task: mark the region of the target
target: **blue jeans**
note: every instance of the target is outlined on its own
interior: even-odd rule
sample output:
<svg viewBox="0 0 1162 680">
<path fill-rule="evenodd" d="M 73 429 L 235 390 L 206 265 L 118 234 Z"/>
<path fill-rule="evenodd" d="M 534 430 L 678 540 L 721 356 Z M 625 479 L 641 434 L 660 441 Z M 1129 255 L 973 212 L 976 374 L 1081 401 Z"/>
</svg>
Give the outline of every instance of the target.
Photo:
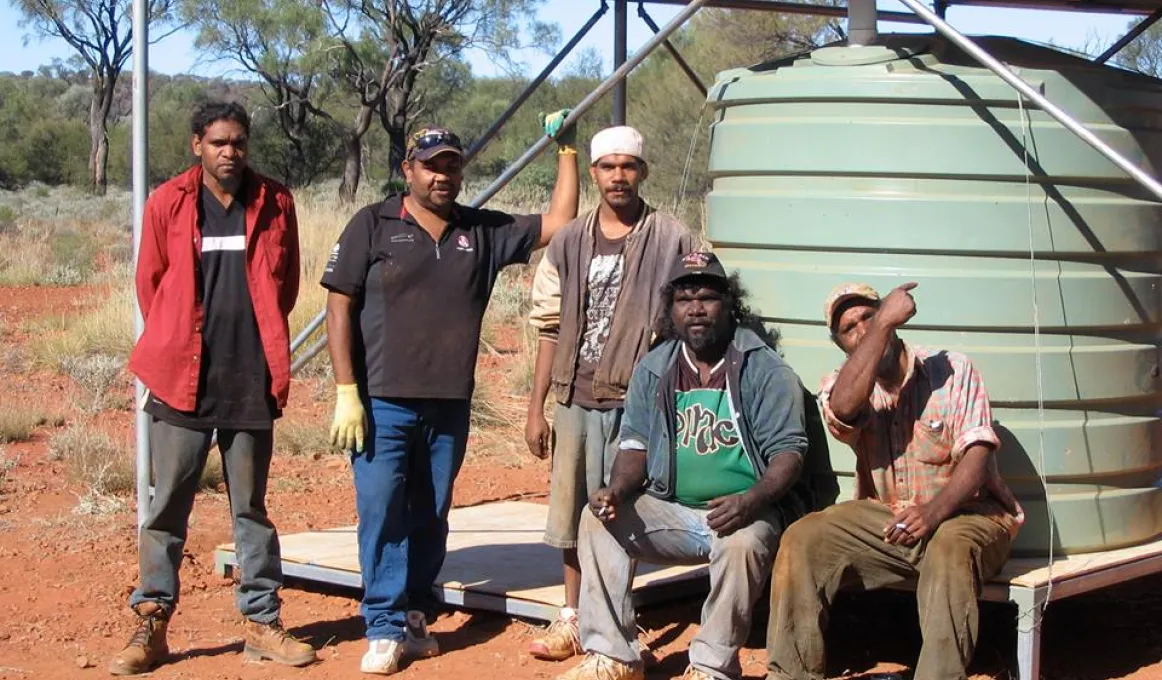
<svg viewBox="0 0 1162 680">
<path fill-rule="evenodd" d="M 466 400 L 372 398 L 368 411 L 369 434 L 364 451 L 353 453 L 353 468 L 357 502 L 359 555 L 364 589 L 361 610 L 365 620 L 367 638 L 403 640 L 408 610 L 419 610 L 432 620 L 438 602 L 433 587 L 444 562 L 453 484 L 463 461 L 469 428 L 470 402 Z"/>
</svg>

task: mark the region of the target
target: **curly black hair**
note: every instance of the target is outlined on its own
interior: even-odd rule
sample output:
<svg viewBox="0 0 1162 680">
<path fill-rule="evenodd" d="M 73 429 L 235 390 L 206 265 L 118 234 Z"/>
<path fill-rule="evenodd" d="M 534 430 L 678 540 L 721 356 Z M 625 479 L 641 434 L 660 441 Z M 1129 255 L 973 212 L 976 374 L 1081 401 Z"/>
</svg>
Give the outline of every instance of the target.
<svg viewBox="0 0 1162 680">
<path fill-rule="evenodd" d="M 221 120 L 226 120 L 236 122 L 243 128 L 248 137 L 250 133 L 250 118 L 245 109 L 239 103 L 214 100 L 210 100 L 201 103 L 195 108 L 191 116 L 191 131 L 194 136 L 201 137 L 205 135 L 207 129 L 214 123 Z"/>
<path fill-rule="evenodd" d="M 746 328 L 753 331 L 772 349 L 777 349 L 779 335 L 777 331 L 766 326 L 759 315 L 753 312 L 746 302 L 749 295 L 741 283 L 739 274 L 735 272 L 729 276 L 724 291 L 724 303 L 730 311 L 732 333 L 736 328 Z M 661 314 L 656 323 L 655 331 L 658 344 L 667 340 L 680 338 L 672 318 L 672 309 L 676 290 L 692 286 L 701 286 L 706 284 L 707 278 L 689 280 L 665 285 L 660 292 L 663 301 Z"/>
</svg>

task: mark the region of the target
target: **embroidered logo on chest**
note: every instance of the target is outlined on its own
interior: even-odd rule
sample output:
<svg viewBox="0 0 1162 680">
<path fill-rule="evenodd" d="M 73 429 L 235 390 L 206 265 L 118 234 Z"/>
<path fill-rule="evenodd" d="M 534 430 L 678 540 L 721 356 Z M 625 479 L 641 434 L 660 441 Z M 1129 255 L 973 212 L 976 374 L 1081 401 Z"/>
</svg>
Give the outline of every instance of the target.
<svg viewBox="0 0 1162 680">
<path fill-rule="evenodd" d="M 461 234 L 457 236 L 456 243 L 456 250 L 464 252 L 472 252 L 473 248 L 470 240 L 467 235 Z"/>
</svg>

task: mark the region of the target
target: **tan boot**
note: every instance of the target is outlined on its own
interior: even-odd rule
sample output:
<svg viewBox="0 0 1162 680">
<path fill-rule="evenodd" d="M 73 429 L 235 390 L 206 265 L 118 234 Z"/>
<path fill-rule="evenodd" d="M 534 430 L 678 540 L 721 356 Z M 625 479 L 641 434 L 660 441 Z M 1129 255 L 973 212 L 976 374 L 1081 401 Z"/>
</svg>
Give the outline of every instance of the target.
<svg viewBox="0 0 1162 680">
<path fill-rule="evenodd" d="M 245 624 L 245 640 L 244 655 L 251 660 L 271 660 L 277 663 L 297 667 L 308 665 L 317 659 L 315 650 L 308 644 L 299 642 L 286 631 L 279 619 L 267 624 L 247 620 Z"/>
<path fill-rule="evenodd" d="M 149 672 L 169 655 L 166 637 L 170 612 L 157 602 L 145 602 L 136 606 L 134 610 L 140 620 L 127 646 L 111 659 L 108 669 L 112 675 L 135 675 Z"/>
</svg>

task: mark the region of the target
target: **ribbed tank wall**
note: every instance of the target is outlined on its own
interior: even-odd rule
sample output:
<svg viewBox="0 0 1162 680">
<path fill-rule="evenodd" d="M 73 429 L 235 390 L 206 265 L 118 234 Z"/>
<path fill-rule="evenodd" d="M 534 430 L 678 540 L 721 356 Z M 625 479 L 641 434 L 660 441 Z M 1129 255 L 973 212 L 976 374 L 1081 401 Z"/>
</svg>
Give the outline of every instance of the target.
<svg viewBox="0 0 1162 680">
<path fill-rule="evenodd" d="M 1014 549 L 1017 554 L 1047 553 L 1052 521 L 1054 552 L 1082 552 L 1143 542 L 1162 533 L 1162 441 L 1159 428 L 1160 248 L 1162 206 L 1099 154 L 1038 109 L 1019 105 L 1015 91 L 937 38 L 886 37 L 886 47 L 826 48 L 785 62 L 721 73 L 709 99 L 716 112 L 709 159 L 713 185 L 707 200 L 707 235 L 728 267 L 739 270 L 758 310 L 781 331 L 784 354 L 811 389 L 843 361 L 822 320 L 822 302 L 836 283 L 865 281 L 884 293 L 904 281 L 917 281 L 918 315 L 900 333 L 909 343 L 964 352 L 980 370 L 988 386 L 1003 447 L 997 455 L 1002 472 L 1022 501 L 1028 519 Z M 982 44 L 1104 140 L 1152 173 L 1162 162 L 1162 86 L 1160 82 L 1008 39 L 994 38 Z M 832 461 L 848 498 L 855 459 L 848 446 L 830 441 Z"/>
</svg>

